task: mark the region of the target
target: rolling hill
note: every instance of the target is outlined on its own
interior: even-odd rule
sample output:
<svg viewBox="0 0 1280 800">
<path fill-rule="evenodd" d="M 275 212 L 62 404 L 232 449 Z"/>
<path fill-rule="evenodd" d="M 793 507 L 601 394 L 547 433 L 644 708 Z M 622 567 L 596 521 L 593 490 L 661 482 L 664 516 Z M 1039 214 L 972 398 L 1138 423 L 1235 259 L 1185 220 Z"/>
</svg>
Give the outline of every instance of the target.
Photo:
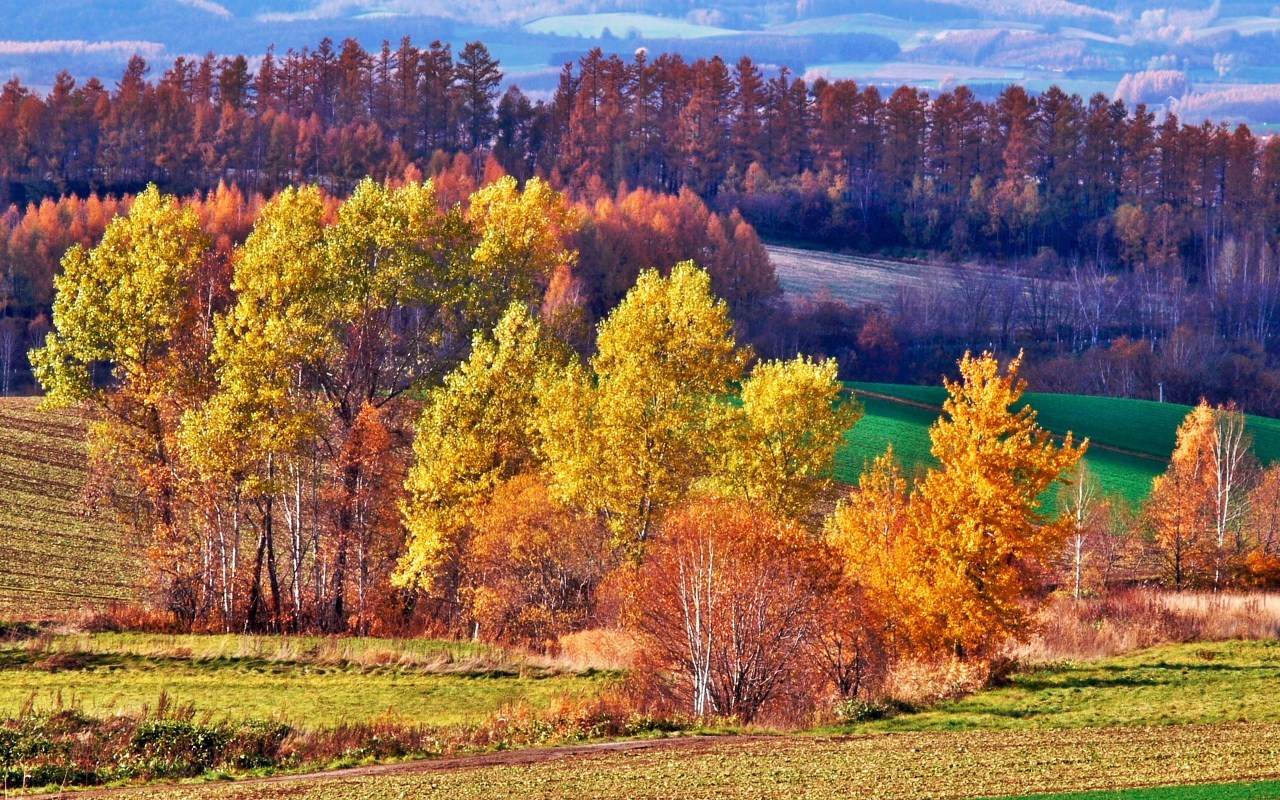
<svg viewBox="0 0 1280 800">
<path fill-rule="evenodd" d="M 1177 427 L 1191 409 L 1184 405 L 1115 398 L 1029 393 L 1024 398 L 1038 413 L 1040 424 L 1059 436 L 1071 431 L 1078 438 L 1089 437 L 1091 444 L 1086 460 L 1106 490 L 1137 504 L 1147 496 L 1152 478 L 1164 471 L 1174 447 Z M 916 464 L 927 465 L 935 462 L 929 452 L 928 426 L 939 416 L 946 391 L 941 387 L 852 382 L 849 386 L 866 406 L 866 415 L 850 433 L 846 444 L 838 456 L 837 477 L 848 484 L 856 481 L 864 462 L 880 454 L 891 441 L 908 474 Z M 1264 464 L 1280 461 L 1280 420 L 1249 416 L 1248 431 L 1254 438 L 1254 453 Z"/>
</svg>

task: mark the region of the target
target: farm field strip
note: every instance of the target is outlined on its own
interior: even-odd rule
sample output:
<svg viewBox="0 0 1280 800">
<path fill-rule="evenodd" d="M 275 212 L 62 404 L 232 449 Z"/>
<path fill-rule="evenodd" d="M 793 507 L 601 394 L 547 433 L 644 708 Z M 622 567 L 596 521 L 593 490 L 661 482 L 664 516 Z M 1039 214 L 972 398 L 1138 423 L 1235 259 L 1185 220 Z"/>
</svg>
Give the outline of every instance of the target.
<svg viewBox="0 0 1280 800">
<path fill-rule="evenodd" d="M 436 726 L 475 723 L 519 702 L 543 709 L 565 699 L 595 696 L 616 679 L 612 673 L 567 671 L 524 661 L 500 648 L 434 640 L 406 641 L 379 639 L 335 640 L 322 637 L 268 637 L 224 635 L 72 634 L 0 646 L 0 716 L 12 715 L 34 698 L 37 707 L 56 705 L 59 697 L 94 716 L 134 713 L 156 705 L 162 695 L 177 704 L 191 704 L 197 713 L 219 720 L 277 719 L 305 729 L 332 728 L 345 723 L 391 720 L 406 724 Z"/>
<path fill-rule="evenodd" d="M 1183 785 L 1096 792 L 1043 794 L 996 798 L 988 798 L 984 800 L 1275 800 L 1280 799 L 1280 780 Z"/>
<path fill-rule="evenodd" d="M 167 799 L 292 797 L 301 800 L 351 800 L 376 797 L 519 798 L 583 797 L 788 798 L 808 799 L 847 797 L 893 800 L 995 796 L 1277 777 L 1280 754 L 1280 725 L 1233 724 L 1019 732 L 981 731 L 826 737 L 707 738 L 691 741 L 656 742 L 647 747 L 580 752 L 566 758 L 538 758 L 533 750 L 452 762 L 439 769 L 430 762 L 364 770 L 355 776 L 300 777 L 281 783 L 226 784 L 145 790 L 128 796 L 153 800 Z"/>
<path fill-rule="evenodd" d="M 991 276 L 1002 275 L 999 270 L 971 264 L 962 266 L 943 262 L 920 262 L 811 250 L 777 244 L 766 244 L 766 249 L 781 284 L 787 293 L 799 297 L 809 297 L 825 290 L 834 298 L 852 304 L 871 302 L 887 303 L 896 298 L 902 289 L 948 289 L 957 287 L 963 273 Z"/>
<path fill-rule="evenodd" d="M 125 531 L 104 512 L 84 507 L 82 488 L 88 475 L 84 438 L 87 419 L 79 410 L 42 411 L 36 398 L 0 398 L 0 563 L 0 616 L 42 618 L 109 602 L 127 601 L 135 598 L 140 569 L 127 548 Z"/>
<path fill-rule="evenodd" d="M 814 251 L 780 245 L 771 244 L 765 246 L 784 290 L 790 294 L 800 296 L 812 295 L 825 289 L 835 298 L 849 303 L 884 302 L 893 298 L 901 287 L 923 288 L 928 281 L 953 286 L 955 278 L 952 270 L 944 265 L 934 265 Z"/>
</svg>

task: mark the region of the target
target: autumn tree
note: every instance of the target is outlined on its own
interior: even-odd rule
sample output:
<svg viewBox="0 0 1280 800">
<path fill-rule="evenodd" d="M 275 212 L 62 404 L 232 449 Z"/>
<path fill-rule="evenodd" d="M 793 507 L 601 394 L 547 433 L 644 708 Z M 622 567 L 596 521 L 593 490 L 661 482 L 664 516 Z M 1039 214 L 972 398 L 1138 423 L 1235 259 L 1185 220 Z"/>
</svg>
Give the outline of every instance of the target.
<svg viewBox="0 0 1280 800">
<path fill-rule="evenodd" d="M 63 272 L 56 280 L 57 296 L 53 308 L 54 330 L 30 357 L 49 406 L 58 407 L 86 401 L 99 412 L 90 429 L 91 456 L 142 513 L 135 521 L 148 542 L 170 606 L 185 620 L 193 615 L 193 567 L 187 560 L 190 545 L 178 527 L 178 468 L 173 437 L 179 416 L 200 388 L 187 368 L 190 361 L 204 359 L 197 333 L 202 308 L 197 299 L 200 270 L 208 245 L 195 213 L 151 187 L 136 199 L 129 215 L 118 217 L 108 225 L 101 242 L 91 249 L 73 247 L 63 260 Z M 98 365 L 105 365 L 110 373 L 99 372 Z"/>
<path fill-rule="evenodd" d="M 820 662 L 840 697 L 857 696 L 860 692 L 874 691 L 887 665 L 900 655 L 906 644 L 901 622 L 912 615 L 902 580 L 912 555 L 907 527 L 910 521 L 908 485 L 891 447 L 864 467 L 858 484 L 824 522 L 823 536 L 838 564 L 841 580 L 834 598 L 835 606 L 824 613 L 816 644 Z"/>
<path fill-rule="evenodd" d="M 463 581 L 461 596 L 473 626 L 471 634 L 489 639 L 546 647 L 560 636 L 581 629 L 591 623 L 597 588 L 615 564 L 607 530 L 595 518 L 583 516 L 554 502 L 543 476 L 527 471 L 496 487 L 474 510 L 465 554 L 461 557 Z"/>
<path fill-rule="evenodd" d="M 1166 579 L 1178 590 L 1190 583 L 1207 584 L 1219 589 L 1228 580 L 1244 554 L 1241 526 L 1244 519 L 1255 469 L 1243 415 L 1231 408 L 1214 408 L 1203 401 L 1189 413 L 1177 431 L 1177 442 L 1167 471 L 1155 479 L 1145 507 L 1157 551 L 1165 566 Z"/>
<path fill-rule="evenodd" d="M 472 514 L 494 489 L 534 464 L 536 387 L 554 365 L 553 352 L 538 323 L 524 305 L 511 305 L 491 334 L 476 335 L 469 358 L 445 378 L 444 383 L 429 394 L 414 440 L 415 459 L 405 482 L 409 495 L 404 511 L 409 540 L 394 580 L 399 584 L 433 590 L 450 563 L 457 558 Z"/>
<path fill-rule="evenodd" d="M 908 529 L 914 556 L 904 578 L 918 615 L 907 623 L 918 647 L 948 649 L 963 657 L 983 657 L 1007 638 L 1024 632 L 1029 619 L 1025 601 L 1040 585 L 1044 569 L 1059 553 L 1069 529 L 1062 520 L 1052 521 L 1042 512 L 1042 494 L 1080 460 L 1088 441 L 1076 447 L 1070 434 L 1061 446 L 1036 421 L 1036 411 L 1025 405 L 1015 410 L 1026 385 L 1019 377 L 1021 357 L 1011 360 L 1004 371 L 991 354 L 975 358 L 967 354 L 960 362 L 960 379 L 944 381 L 950 397 L 944 402 L 944 415 L 931 428 L 932 452 L 940 466 L 928 471 L 912 500 Z"/>
<path fill-rule="evenodd" d="M 774 361 L 757 363 L 741 387 L 741 406 L 726 410 L 721 432 L 727 438 L 718 448 L 713 481 L 729 493 L 766 508 L 779 517 L 799 517 L 830 484 L 836 453 L 844 442 L 846 433 L 860 417 L 863 410 L 852 398 L 842 398 L 835 361 L 817 362 L 801 357 L 786 362 Z"/>
<path fill-rule="evenodd" d="M 565 501 L 601 514 L 622 544 L 633 547 L 645 543 L 662 511 L 683 500 L 693 485 L 709 473 L 709 442 L 716 434 L 710 427 L 721 399 L 741 375 L 749 354 L 736 346 L 726 303 L 710 294 L 710 276 L 690 262 L 678 264 L 667 278 L 652 270 L 642 273 L 633 289 L 601 325 L 589 371 L 576 364 L 564 369 L 539 398 L 539 427 L 543 454 L 557 494 Z"/>
<path fill-rule="evenodd" d="M 832 573 L 822 551 L 806 531 L 796 523 L 774 518 L 762 509 L 737 501 L 703 501 L 679 508 L 664 520 L 640 574 L 638 627 L 650 641 L 650 657 L 659 682 L 667 676 L 666 690 L 681 708 L 700 716 L 714 714 L 750 721 L 760 715 L 798 673 L 807 642 L 815 633 L 818 608 L 832 587 Z"/>
<path fill-rule="evenodd" d="M 1070 523 L 1067 545 L 1072 595 L 1077 602 L 1081 598 L 1092 545 L 1099 536 L 1107 535 L 1102 529 L 1105 524 L 1106 510 L 1106 500 L 1103 496 L 1101 485 L 1095 475 L 1082 463 L 1069 483 L 1059 487 L 1058 498 L 1062 516 Z"/>
</svg>

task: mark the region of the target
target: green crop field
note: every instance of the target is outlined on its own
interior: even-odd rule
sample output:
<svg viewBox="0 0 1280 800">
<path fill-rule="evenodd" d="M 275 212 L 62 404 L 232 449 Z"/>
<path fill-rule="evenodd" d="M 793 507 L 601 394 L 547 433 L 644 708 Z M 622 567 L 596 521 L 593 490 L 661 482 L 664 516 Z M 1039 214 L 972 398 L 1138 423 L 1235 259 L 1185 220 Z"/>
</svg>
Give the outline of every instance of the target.
<svg viewBox="0 0 1280 800">
<path fill-rule="evenodd" d="M 329 639 L 318 637 L 282 637 L 121 634 L 51 636 L 0 646 L 0 718 L 14 714 L 33 698 L 38 707 L 73 702 L 90 715 L 132 714 L 156 705 L 162 694 L 172 703 L 193 706 L 196 712 L 216 720 L 278 719 L 300 728 L 330 728 L 339 724 L 387 719 L 403 723 L 436 726 L 475 723 L 518 701 L 542 708 L 563 698 L 593 696 L 612 678 L 607 673 L 559 671 L 496 648 L 478 644 L 427 640 Z"/>
<path fill-rule="evenodd" d="M 7 616 L 49 617 L 91 606 L 134 598 L 139 575 L 136 561 L 127 548 L 122 528 L 81 500 L 86 474 L 85 419 L 75 411 L 43 412 L 32 398 L 0 398 L 0 620 Z"/>
<path fill-rule="evenodd" d="M 1275 800 L 1280 797 L 1280 781 L 1264 781 L 1241 783 L 1221 783 L 1168 787 L 1091 792 L 1042 794 L 1000 798 L 990 800 Z"/>
<path fill-rule="evenodd" d="M 1163 472 L 1174 447 L 1177 427 L 1191 409 L 1187 406 L 1149 401 L 1086 396 L 1028 393 L 1024 400 L 1036 410 L 1041 425 L 1058 435 L 1072 432 L 1079 439 L 1087 436 L 1092 444 L 1085 461 L 1106 490 L 1137 504 L 1148 494 L 1152 478 Z M 930 465 L 935 463 L 929 452 L 928 428 L 939 415 L 947 391 L 941 387 L 869 383 L 853 383 L 849 384 L 866 407 L 866 414 L 849 435 L 847 443 L 837 456 L 837 477 L 848 484 L 856 481 L 864 463 L 892 444 L 908 475 L 917 464 Z M 1280 420 L 1250 416 L 1246 425 L 1254 440 L 1253 451 L 1265 465 L 1280 460 Z"/>
</svg>

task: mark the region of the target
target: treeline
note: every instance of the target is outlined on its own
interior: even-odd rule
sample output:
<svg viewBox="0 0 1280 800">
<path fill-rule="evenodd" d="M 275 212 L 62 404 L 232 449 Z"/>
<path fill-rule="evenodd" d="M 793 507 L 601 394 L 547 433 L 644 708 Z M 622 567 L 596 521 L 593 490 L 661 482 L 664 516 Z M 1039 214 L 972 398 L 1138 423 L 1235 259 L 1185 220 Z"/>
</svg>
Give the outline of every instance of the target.
<svg viewBox="0 0 1280 800">
<path fill-rule="evenodd" d="M 420 49 L 407 40 L 369 54 L 355 40 L 265 56 L 254 72 L 245 57 L 179 59 L 152 82 L 144 59 L 134 58 L 112 90 L 95 78 L 79 85 L 65 73 L 46 97 L 36 96 L 12 79 L 0 94 L 0 179 L 12 200 L 95 190 L 136 190 L 149 181 L 179 193 L 212 188 L 222 179 L 266 194 L 293 183 L 318 182 L 341 193 L 367 175 L 390 177 L 456 152 L 492 151 L 505 170 L 521 179 L 540 174 L 582 192 L 629 186 L 675 192 L 686 185 L 701 196 L 741 206 L 751 221 L 771 232 L 860 247 L 904 247 L 1001 256 L 1033 255 L 1044 245 L 1058 253 L 1129 265 L 1182 258 L 1201 271 L 1216 258 L 1223 241 L 1274 245 L 1280 217 L 1280 145 L 1263 144 L 1244 127 L 1184 123 L 1096 95 L 1087 101 L 1054 88 L 1037 97 L 1013 85 L 988 104 L 963 87 L 934 96 L 905 86 L 889 94 L 845 80 L 807 82 L 782 71 L 768 76 L 747 57 L 731 65 L 714 56 L 689 63 L 678 55 L 637 53 L 631 61 L 596 50 L 565 66 L 554 98 L 533 102 L 514 86 L 500 94 L 500 67 L 479 41 L 455 54 L 439 41 Z M 1136 211 L 1145 216 L 1140 227 L 1117 216 Z"/>
<path fill-rule="evenodd" d="M 965 86 L 933 96 L 904 86 L 885 97 L 877 87 L 766 74 L 755 63 L 640 53 L 628 60 L 596 50 L 567 65 L 552 99 L 533 101 L 514 86 L 500 94 L 500 68 L 479 42 L 456 54 L 438 41 L 423 49 L 408 41 L 370 53 L 350 41 L 266 56 L 255 71 L 244 57 L 179 59 L 152 83 L 143 59 L 134 59 L 114 88 L 63 76 L 45 98 L 11 80 L 0 94 L 0 189 L 13 199 L 137 191 L 148 180 L 175 191 L 211 190 L 222 182 L 249 197 L 268 197 L 283 186 L 310 181 L 341 197 L 363 177 L 445 176 L 474 187 L 505 172 L 521 180 L 540 175 L 587 206 L 603 200 L 620 220 L 632 214 L 620 200 L 643 188 L 653 210 L 662 194 L 690 193 L 719 215 L 728 240 L 750 230 L 842 248 L 990 262 L 980 269 L 968 266 L 874 306 L 852 308 L 819 298 L 778 315 L 734 309 L 768 355 L 805 350 L 837 358 L 846 377 L 933 382 L 966 347 L 1034 354 L 1028 377 L 1037 389 L 1198 401 L 1203 395 L 1261 413 L 1280 413 L 1280 372 L 1276 365 L 1280 271 L 1275 250 L 1280 228 L 1280 143 L 1221 125 L 1190 125 L 1096 95 L 1087 101 L 1054 89 L 1034 97 L 1015 85 L 983 103 Z M 10 207 L 1 221 L 12 241 L 4 254 L 0 349 L 17 369 L 29 325 L 39 337 L 58 245 L 102 230 L 64 209 L 66 232 L 51 231 L 48 206 Z M 580 244 L 584 266 L 606 287 L 609 249 Z M 619 298 L 636 266 L 589 305 L 597 319 Z M 683 227 L 680 234 L 658 264 L 696 255 Z M 662 239 L 665 211 L 643 223 Z"/>
</svg>

